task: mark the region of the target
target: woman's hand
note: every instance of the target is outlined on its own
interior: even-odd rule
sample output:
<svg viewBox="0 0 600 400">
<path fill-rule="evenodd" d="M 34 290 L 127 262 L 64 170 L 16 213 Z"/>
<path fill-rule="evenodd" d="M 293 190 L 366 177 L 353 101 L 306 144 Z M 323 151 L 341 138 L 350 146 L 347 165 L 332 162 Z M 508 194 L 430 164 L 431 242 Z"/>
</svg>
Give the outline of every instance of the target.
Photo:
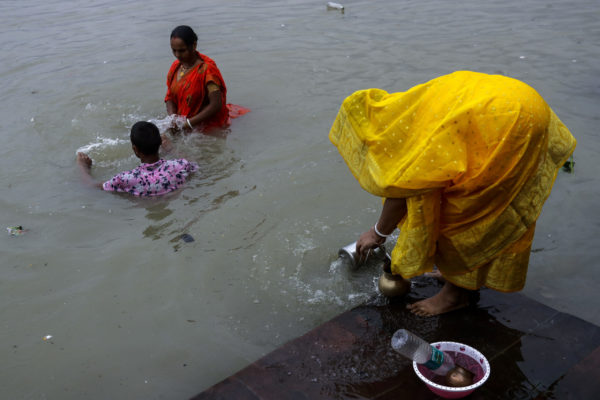
<svg viewBox="0 0 600 400">
<path fill-rule="evenodd" d="M 182 129 L 184 133 L 188 134 L 194 131 L 195 128 L 194 125 L 193 126 L 190 118 L 185 118 L 184 121 L 184 125 L 183 123 Z"/>
<path fill-rule="evenodd" d="M 385 242 L 385 238 L 380 236 L 376 234 L 372 227 L 370 230 L 363 233 L 359 238 L 356 244 L 356 250 L 358 255 L 360 259 L 365 259 L 368 255 L 371 250 L 380 246 Z"/>
<path fill-rule="evenodd" d="M 170 118 L 170 129 L 172 133 L 176 133 L 182 131 L 186 126 L 186 122 L 187 118 L 185 116 L 176 114 L 171 114 L 166 118 Z"/>
<path fill-rule="evenodd" d="M 398 224 L 406 214 L 407 211 L 406 200 L 402 198 L 387 198 L 384 202 L 383 209 L 376 225 L 379 232 L 379 234 L 375 231 L 375 227 L 363 233 L 359 238 L 356 245 L 356 250 L 358 255 L 361 259 L 366 258 L 370 250 L 379 246 L 381 246 L 395 229 Z"/>
</svg>

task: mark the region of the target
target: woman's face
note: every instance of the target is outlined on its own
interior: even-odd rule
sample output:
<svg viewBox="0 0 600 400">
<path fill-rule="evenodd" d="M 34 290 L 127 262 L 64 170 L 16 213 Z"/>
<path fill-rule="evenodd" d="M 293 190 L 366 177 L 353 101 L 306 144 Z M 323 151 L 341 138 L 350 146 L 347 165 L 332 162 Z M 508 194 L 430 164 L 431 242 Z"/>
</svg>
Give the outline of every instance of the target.
<svg viewBox="0 0 600 400">
<path fill-rule="evenodd" d="M 175 37 L 171 38 L 170 42 L 173 54 L 179 61 L 183 63 L 187 63 L 191 62 L 194 58 L 195 52 L 195 44 L 192 46 L 187 46 L 183 40 L 179 38 Z"/>
</svg>

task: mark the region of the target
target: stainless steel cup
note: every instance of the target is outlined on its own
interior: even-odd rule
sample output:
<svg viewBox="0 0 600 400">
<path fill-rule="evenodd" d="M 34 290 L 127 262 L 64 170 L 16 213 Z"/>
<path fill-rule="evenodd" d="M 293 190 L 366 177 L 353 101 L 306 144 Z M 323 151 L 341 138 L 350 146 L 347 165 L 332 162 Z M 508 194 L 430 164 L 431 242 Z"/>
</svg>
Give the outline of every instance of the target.
<svg viewBox="0 0 600 400">
<path fill-rule="evenodd" d="M 370 260 L 375 260 L 380 261 L 384 259 L 389 257 L 383 246 L 378 247 L 372 250 L 367 256 L 360 260 L 356 250 L 356 241 L 345 246 L 338 251 L 339 258 L 342 260 L 343 264 L 347 266 L 351 270 L 355 270 Z"/>
</svg>

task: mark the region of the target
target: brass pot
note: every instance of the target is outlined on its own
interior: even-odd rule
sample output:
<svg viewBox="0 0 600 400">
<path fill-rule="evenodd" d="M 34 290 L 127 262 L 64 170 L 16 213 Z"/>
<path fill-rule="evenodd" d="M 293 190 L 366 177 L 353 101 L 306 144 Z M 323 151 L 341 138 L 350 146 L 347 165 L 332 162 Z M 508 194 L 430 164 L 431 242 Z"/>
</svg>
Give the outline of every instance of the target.
<svg viewBox="0 0 600 400">
<path fill-rule="evenodd" d="M 410 281 L 406 280 L 399 275 L 392 274 L 391 269 L 391 263 L 385 263 L 383 268 L 383 272 L 380 277 L 378 282 L 378 286 L 379 290 L 384 296 L 389 297 L 397 297 L 406 295 L 410 290 Z"/>
</svg>

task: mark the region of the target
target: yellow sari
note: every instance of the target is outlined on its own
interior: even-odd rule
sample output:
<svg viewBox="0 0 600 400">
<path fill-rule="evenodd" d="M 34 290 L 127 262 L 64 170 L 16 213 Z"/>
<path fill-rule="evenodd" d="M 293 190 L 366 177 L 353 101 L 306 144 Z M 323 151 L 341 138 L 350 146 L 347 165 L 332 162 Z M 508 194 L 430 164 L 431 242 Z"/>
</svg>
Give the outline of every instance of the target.
<svg viewBox="0 0 600 400">
<path fill-rule="evenodd" d="M 401 232 L 392 254 L 392 272 L 408 278 L 431 271 L 435 263 L 448 281 L 461 287 L 475 289 L 485 286 L 499 291 L 519 291 L 524 285 L 536 221 L 550 192 L 559 169 L 574 151 L 576 141 L 569 131 L 535 90 L 522 82 L 508 77 L 464 71 L 459 71 L 414 87 L 405 92 L 389 94 L 381 89 L 369 89 L 356 92 L 344 100 L 329 135 L 363 189 L 379 197 L 406 198 L 408 213 L 399 225 Z"/>
</svg>

